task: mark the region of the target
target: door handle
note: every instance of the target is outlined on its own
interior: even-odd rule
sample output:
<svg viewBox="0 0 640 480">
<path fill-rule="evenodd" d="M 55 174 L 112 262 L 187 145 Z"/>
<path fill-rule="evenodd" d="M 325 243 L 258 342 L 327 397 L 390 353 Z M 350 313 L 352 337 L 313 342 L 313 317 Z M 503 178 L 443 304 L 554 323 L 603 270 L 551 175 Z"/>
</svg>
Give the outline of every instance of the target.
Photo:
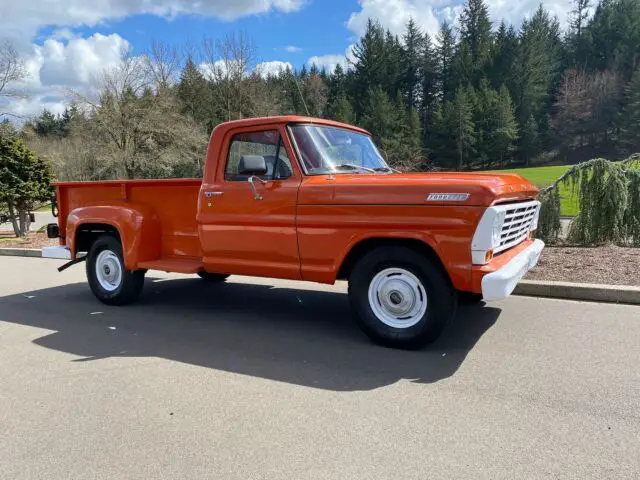
<svg viewBox="0 0 640 480">
<path fill-rule="evenodd" d="M 221 196 L 225 193 L 221 191 L 205 191 L 204 193 L 206 198 L 211 198 L 219 196 Z"/>
</svg>

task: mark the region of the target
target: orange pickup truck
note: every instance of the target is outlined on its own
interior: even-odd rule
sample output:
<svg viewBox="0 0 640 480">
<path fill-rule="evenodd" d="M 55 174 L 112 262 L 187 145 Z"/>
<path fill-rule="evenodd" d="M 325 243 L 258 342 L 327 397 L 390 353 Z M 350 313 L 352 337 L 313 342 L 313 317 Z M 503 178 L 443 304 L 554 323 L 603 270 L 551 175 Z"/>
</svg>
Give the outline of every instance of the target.
<svg viewBox="0 0 640 480">
<path fill-rule="evenodd" d="M 401 173 L 388 166 L 365 129 L 322 119 L 291 116 L 238 120 L 218 125 L 211 137 L 202 179 L 132 180 L 57 183 L 56 203 L 59 224 L 48 225 L 49 237 L 59 237 L 60 246 L 43 248 L 43 257 L 71 260 L 60 269 L 85 260 L 88 283 L 97 298 L 110 306 L 131 303 L 141 292 L 148 269 L 198 275 L 208 282 L 223 282 L 230 274 L 300 280 L 330 284 L 343 279 L 348 280 L 350 301 L 359 326 L 376 342 L 400 348 L 417 348 L 435 339 L 454 315 L 459 298 L 473 301 L 502 299 L 510 294 L 519 280 L 536 264 L 545 243 L 532 237 L 540 214 L 536 187 L 518 175 L 475 173 Z"/>
</svg>

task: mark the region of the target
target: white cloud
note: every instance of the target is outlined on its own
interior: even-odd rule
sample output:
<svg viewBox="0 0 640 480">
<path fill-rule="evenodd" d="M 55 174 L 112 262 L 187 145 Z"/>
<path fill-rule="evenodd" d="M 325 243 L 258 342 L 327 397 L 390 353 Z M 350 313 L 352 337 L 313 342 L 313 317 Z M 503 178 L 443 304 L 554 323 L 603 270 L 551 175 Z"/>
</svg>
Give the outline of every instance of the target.
<svg viewBox="0 0 640 480">
<path fill-rule="evenodd" d="M 86 38 L 74 37 L 66 41 L 49 38 L 41 45 L 32 44 L 31 51 L 25 55 L 26 78 L 21 82 L 12 85 L 12 89 L 20 93 L 24 98 L 10 101 L 2 110 L 19 116 L 26 117 L 38 114 L 45 108 L 57 113 L 61 112 L 70 99 L 71 92 L 87 93 L 93 90 L 101 73 L 117 65 L 123 52 L 129 48 L 129 43 L 117 34 L 106 35 L 95 34 Z"/>
<path fill-rule="evenodd" d="M 320 68 L 324 68 L 328 71 L 333 71 L 339 63 L 345 69 L 347 65 L 346 58 L 344 55 L 334 54 L 336 55 L 328 54 L 327 55 L 315 56 L 310 57 L 307 63 L 310 66 L 314 64 Z"/>
<path fill-rule="evenodd" d="M 352 13 L 347 23 L 347 27 L 359 37 L 365 32 L 368 19 L 377 20 L 394 34 L 400 35 L 404 32 L 406 24 L 411 17 L 422 27 L 422 29 L 434 34 L 439 28 L 439 22 L 434 10 L 457 2 L 446 2 L 439 0 L 359 0 L 361 11 Z"/>
<path fill-rule="evenodd" d="M 540 1 L 528 0 L 515 1 L 503 0 L 489 0 L 487 2 L 490 14 L 492 19 L 497 26 L 503 18 L 507 22 L 519 27 L 523 20 L 532 16 L 540 5 Z M 568 21 L 568 15 L 572 7 L 568 0 L 544 0 L 543 7 L 557 17 L 560 23 L 561 28 L 566 29 Z"/>
<path fill-rule="evenodd" d="M 287 52 L 292 53 L 298 53 L 302 51 L 302 48 L 293 45 L 289 45 L 285 47 L 284 46 L 284 50 Z"/>
<path fill-rule="evenodd" d="M 257 73 L 263 77 L 266 77 L 270 75 L 276 75 L 288 68 L 293 70 L 293 66 L 290 62 L 276 61 L 268 61 L 257 64 L 253 72 Z"/>
<path fill-rule="evenodd" d="M 307 63 L 310 67 L 314 64 L 320 68 L 325 68 L 328 72 L 332 72 L 338 64 L 345 70 L 349 68 L 349 65 L 355 61 L 353 54 L 354 45 L 349 45 L 343 54 L 330 54 L 318 56 L 313 56 L 308 59 Z"/>
<path fill-rule="evenodd" d="M 45 41 L 42 47 L 36 47 L 36 53 L 42 60 L 39 73 L 41 85 L 89 86 L 95 79 L 96 75 L 105 70 L 117 65 L 123 52 L 129 48 L 128 41 L 116 34 L 107 35 L 95 34 L 87 38 L 73 38 L 66 43 L 58 40 L 50 39 Z"/>
<path fill-rule="evenodd" d="M 291 12 L 302 8 L 306 0 L 175 0 L 55 0 L 34 0 L 20 1 L 2 0 L 2 15 L 0 19 L 0 29 L 5 37 L 33 37 L 40 28 L 48 25 L 74 27 L 83 25 L 92 26 L 107 20 L 118 20 L 135 14 L 146 14 L 168 18 L 189 14 L 214 17 L 226 20 L 231 20 L 248 15 L 264 13 L 271 11 Z"/>
<path fill-rule="evenodd" d="M 355 35 L 360 36 L 364 33 L 368 19 L 378 20 L 385 28 L 390 30 L 393 34 L 402 35 L 409 19 L 413 18 L 423 30 L 433 35 L 437 33 L 440 23 L 444 20 L 455 24 L 462 10 L 464 1 L 458 0 L 359 0 L 360 10 L 351 14 L 347 22 L 347 26 Z M 518 27 L 524 18 L 530 17 L 538 7 L 540 0 L 486 0 L 492 20 L 497 25 L 502 19 Z M 569 0 L 545 0 L 542 6 L 557 16 L 563 28 L 565 27 L 569 11 L 571 7 Z"/>
</svg>

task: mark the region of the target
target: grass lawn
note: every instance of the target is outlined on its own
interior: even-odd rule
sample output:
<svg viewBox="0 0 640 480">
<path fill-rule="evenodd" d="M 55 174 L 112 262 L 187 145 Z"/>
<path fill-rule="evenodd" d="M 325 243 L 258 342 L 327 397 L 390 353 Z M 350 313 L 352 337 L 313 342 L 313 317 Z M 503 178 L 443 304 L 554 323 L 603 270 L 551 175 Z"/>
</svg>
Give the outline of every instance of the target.
<svg viewBox="0 0 640 480">
<path fill-rule="evenodd" d="M 548 166 L 546 167 L 535 167 L 504 170 L 499 171 L 499 173 L 516 173 L 526 178 L 540 188 L 550 185 L 567 170 L 570 166 Z M 572 194 L 570 187 L 560 185 L 561 207 L 561 215 L 566 216 L 575 216 L 578 211 L 578 204 L 577 199 Z"/>
</svg>

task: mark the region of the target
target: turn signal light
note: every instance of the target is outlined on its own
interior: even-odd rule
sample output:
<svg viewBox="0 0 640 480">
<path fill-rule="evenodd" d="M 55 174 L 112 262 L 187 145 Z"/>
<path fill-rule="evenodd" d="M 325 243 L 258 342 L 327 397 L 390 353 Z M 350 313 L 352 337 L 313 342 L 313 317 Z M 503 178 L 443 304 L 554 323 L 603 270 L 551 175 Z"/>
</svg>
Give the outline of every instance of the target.
<svg viewBox="0 0 640 480">
<path fill-rule="evenodd" d="M 488 250 L 485 255 L 485 263 L 488 263 L 492 260 L 494 256 L 493 250 L 491 249 L 492 250 Z"/>
</svg>

